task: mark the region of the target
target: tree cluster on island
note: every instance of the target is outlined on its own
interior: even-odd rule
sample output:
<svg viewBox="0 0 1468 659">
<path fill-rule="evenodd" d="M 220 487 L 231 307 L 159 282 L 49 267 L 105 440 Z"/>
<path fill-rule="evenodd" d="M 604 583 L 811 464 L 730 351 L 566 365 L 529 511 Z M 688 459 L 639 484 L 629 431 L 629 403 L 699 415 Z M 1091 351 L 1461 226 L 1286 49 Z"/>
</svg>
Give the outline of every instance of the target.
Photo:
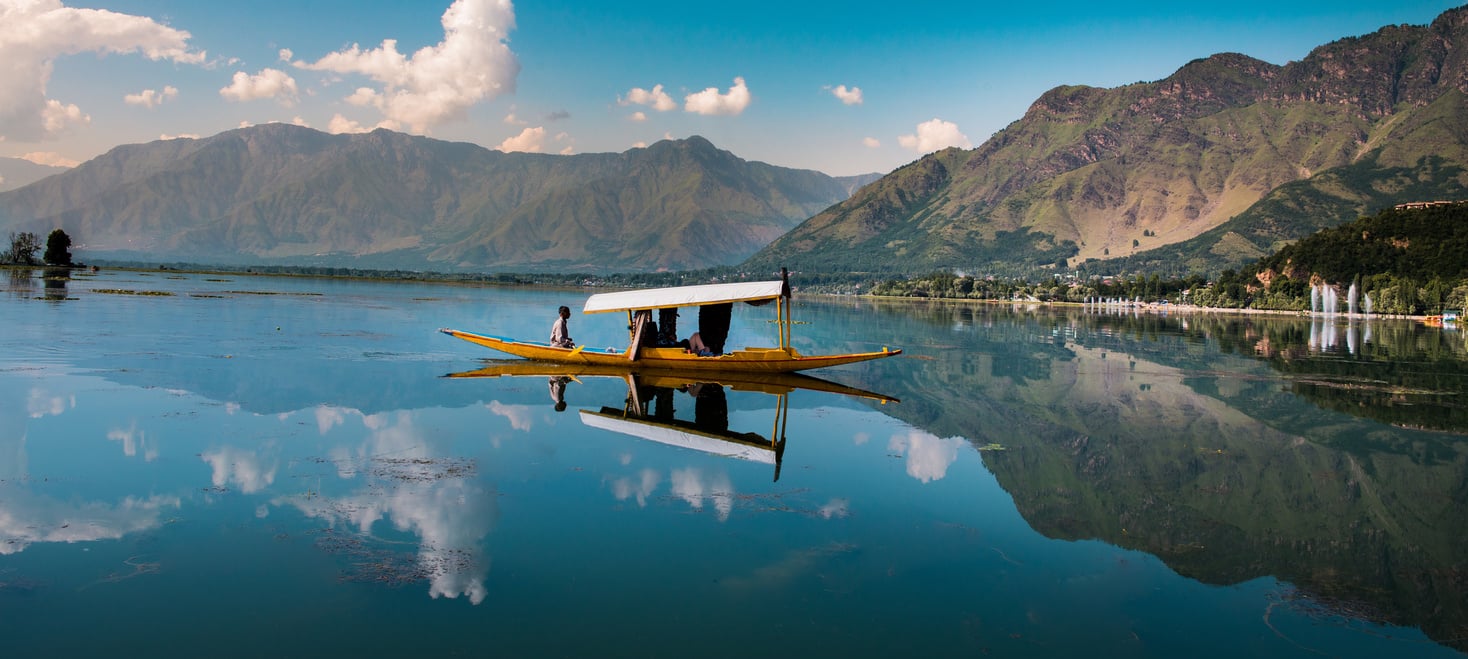
<svg viewBox="0 0 1468 659">
<path fill-rule="evenodd" d="M 9 237 L 9 247 L 0 256 L 0 262 L 10 265 L 30 266 L 45 265 L 69 267 L 73 265 L 70 251 L 71 239 L 62 229 L 55 229 L 48 235 L 44 252 L 39 262 L 35 253 L 41 249 L 40 240 L 37 234 L 30 232 L 10 232 Z"/>
</svg>

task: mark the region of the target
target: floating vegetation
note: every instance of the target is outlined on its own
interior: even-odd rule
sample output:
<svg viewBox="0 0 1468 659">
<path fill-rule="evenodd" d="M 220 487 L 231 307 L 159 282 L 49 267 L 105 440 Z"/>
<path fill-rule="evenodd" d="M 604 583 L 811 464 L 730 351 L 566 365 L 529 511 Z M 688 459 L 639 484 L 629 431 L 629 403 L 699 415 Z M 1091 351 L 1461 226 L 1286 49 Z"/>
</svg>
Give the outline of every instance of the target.
<svg viewBox="0 0 1468 659">
<path fill-rule="evenodd" d="M 346 469 L 368 472 L 374 477 L 385 481 L 419 483 L 432 482 L 450 478 L 466 478 L 477 474 L 477 462 L 469 458 L 441 457 L 437 458 L 417 457 L 391 457 L 379 455 L 360 459 L 336 459 L 320 457 L 309 459 L 318 464 L 328 463 L 335 465 L 338 470 Z"/>
<path fill-rule="evenodd" d="M 419 553 L 400 552 L 384 545 L 385 541 L 364 535 L 344 533 L 331 527 L 312 532 L 320 535 L 315 544 L 320 549 L 328 553 L 345 556 L 349 562 L 338 579 L 345 582 L 376 583 L 396 587 L 429 580 L 446 574 L 466 572 L 473 568 L 477 561 L 469 550 L 437 548 L 425 544 Z"/>
<path fill-rule="evenodd" d="M 25 577 L 15 576 L 15 568 L 0 571 L 0 595 L 12 594 L 19 595 L 29 595 L 40 589 L 44 585 L 41 581 Z"/>
<path fill-rule="evenodd" d="M 207 282 L 212 282 L 229 283 L 234 281 L 230 279 L 212 278 L 207 278 L 203 280 Z"/>
<path fill-rule="evenodd" d="M 78 590 L 84 590 L 90 587 L 106 583 L 114 583 L 146 574 L 155 574 L 161 572 L 161 562 L 146 562 L 142 560 L 143 556 L 133 556 L 123 561 L 124 565 L 131 567 L 132 571 L 120 572 L 114 572 L 89 584 L 79 587 Z"/>
<path fill-rule="evenodd" d="M 475 475 L 478 466 L 473 459 L 453 458 L 381 458 L 373 460 L 370 466 L 371 473 L 374 477 L 392 481 L 407 482 L 430 482 L 450 478 L 461 478 Z"/>
<path fill-rule="evenodd" d="M 745 494 L 715 491 L 704 495 L 716 501 L 723 499 L 737 505 L 740 511 L 750 513 L 775 512 L 780 513 L 793 513 L 810 517 L 829 517 L 833 512 L 825 506 L 786 498 L 808 493 L 808 489 L 802 488 L 784 492 L 752 493 Z M 667 494 L 658 498 L 669 503 L 688 502 L 687 498 L 678 494 Z M 696 507 L 694 512 L 704 512 L 704 507 Z M 713 510 L 717 514 L 722 514 L 715 505 Z"/>
<path fill-rule="evenodd" d="M 200 294 L 196 293 L 194 294 L 190 294 L 190 297 L 199 298 L 203 298 L 224 299 L 225 296 L 220 295 L 208 294 Z"/>
<path fill-rule="evenodd" d="M 1007 447 L 1001 444 L 993 442 L 988 443 L 977 448 L 978 451 L 1008 451 Z"/>
<path fill-rule="evenodd" d="M 323 293 L 302 292 L 257 291 L 238 290 L 223 291 L 228 294 L 243 295 L 273 296 L 277 295 L 296 296 L 323 296 Z"/>
<path fill-rule="evenodd" d="M 104 288 L 100 289 L 93 289 L 92 292 L 102 294 L 129 295 L 152 296 L 173 296 L 175 293 L 164 291 L 141 291 L 129 289 L 117 289 Z"/>
</svg>

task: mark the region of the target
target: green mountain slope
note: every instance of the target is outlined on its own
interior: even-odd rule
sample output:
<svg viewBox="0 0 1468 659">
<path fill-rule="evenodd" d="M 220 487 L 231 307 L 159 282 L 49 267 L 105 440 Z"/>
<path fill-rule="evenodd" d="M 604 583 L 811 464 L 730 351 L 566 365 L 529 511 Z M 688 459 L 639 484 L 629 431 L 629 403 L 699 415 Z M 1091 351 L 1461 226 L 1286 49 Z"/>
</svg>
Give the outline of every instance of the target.
<svg viewBox="0 0 1468 659">
<path fill-rule="evenodd" d="M 974 150 L 931 153 L 803 224 L 753 257 L 746 265 L 766 268 L 780 263 L 807 270 L 918 272 L 941 268 L 1003 273 L 1025 272 L 1063 260 L 1070 266 L 1088 260 L 1102 269 L 1216 270 L 1259 257 L 1278 244 L 1404 200 L 1468 197 L 1468 124 L 1468 56 L 1468 9 L 1446 11 L 1430 26 L 1390 26 L 1368 36 L 1344 39 L 1319 47 L 1303 60 L 1278 66 L 1235 53 L 1192 61 L 1164 80 L 1106 89 L 1078 86 L 1058 87 L 1041 96 L 1020 119 Z"/>
<path fill-rule="evenodd" d="M 271 124 L 225 132 L 209 138 L 123 146 L 63 174 L 0 195 L 0 229 L 47 232 L 60 226 L 76 241 L 74 248 L 89 258 L 246 263 L 299 263 L 448 270 L 685 269 L 737 263 L 810 215 L 846 197 L 852 180 L 837 180 L 820 173 L 744 161 L 698 137 L 664 142 L 620 154 L 546 155 L 502 152 L 380 130 L 361 135 L 331 135 L 291 125 Z"/>
</svg>

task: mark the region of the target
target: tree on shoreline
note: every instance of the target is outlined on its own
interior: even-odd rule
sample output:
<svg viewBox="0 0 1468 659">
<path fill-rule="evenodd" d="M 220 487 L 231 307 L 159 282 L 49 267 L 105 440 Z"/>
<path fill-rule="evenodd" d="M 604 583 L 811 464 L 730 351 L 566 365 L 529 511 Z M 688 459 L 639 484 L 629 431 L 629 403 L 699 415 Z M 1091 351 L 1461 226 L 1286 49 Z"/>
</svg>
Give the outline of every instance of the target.
<svg viewBox="0 0 1468 659">
<path fill-rule="evenodd" d="M 8 263 L 22 265 L 36 265 L 35 253 L 40 247 L 39 237 L 35 234 L 30 232 L 10 232 L 10 246 L 3 256 L 3 260 Z"/>
<path fill-rule="evenodd" d="M 68 266 L 72 265 L 72 257 L 69 251 L 71 244 L 71 238 L 60 228 L 54 230 L 48 235 L 46 247 L 42 260 L 47 264 Z"/>
</svg>

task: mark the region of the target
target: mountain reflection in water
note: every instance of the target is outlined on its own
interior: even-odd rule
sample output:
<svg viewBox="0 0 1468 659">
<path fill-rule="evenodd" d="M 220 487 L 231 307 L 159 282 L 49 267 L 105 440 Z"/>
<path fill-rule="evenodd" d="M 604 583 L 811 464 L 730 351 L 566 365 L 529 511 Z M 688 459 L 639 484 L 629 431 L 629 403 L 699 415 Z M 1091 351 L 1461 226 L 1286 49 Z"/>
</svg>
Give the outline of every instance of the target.
<svg viewBox="0 0 1468 659">
<path fill-rule="evenodd" d="M 933 432 L 963 436 L 977 447 L 996 443 L 1009 450 L 984 452 L 984 459 L 1032 527 L 1050 537 L 1071 540 L 1091 538 L 1157 555 L 1180 573 L 1209 584 L 1235 584 L 1268 575 L 1293 583 L 1302 601 L 1348 617 L 1421 627 L 1433 638 L 1468 651 L 1468 497 L 1468 354 L 1461 334 L 1397 320 L 1326 324 L 1315 318 L 1265 316 L 1121 314 L 1064 309 L 923 302 L 870 305 L 880 325 L 895 335 L 935 337 L 941 358 L 904 368 L 894 379 L 868 382 L 908 401 L 885 412 Z"/>
<path fill-rule="evenodd" d="M 543 372 L 479 379 L 442 376 L 494 366 L 433 329 L 452 324 L 509 336 L 541 336 L 556 303 L 575 304 L 582 291 L 136 272 L 72 273 L 61 305 L 48 300 L 40 269 L 8 280 L 0 352 L 0 628 L 15 656 L 91 656 L 120 646 L 157 656 L 192 653 L 228 637 L 236 654 L 684 655 L 741 656 L 766 645 L 782 653 L 1049 656 L 1438 656 L 1465 650 L 1465 450 L 1463 334 L 1401 321 L 1113 313 L 1042 307 L 796 296 L 797 350 L 842 353 L 888 343 L 904 354 L 782 382 Z M 576 318 L 575 336 L 594 345 L 626 337 L 623 318 Z M 736 312 L 731 338 L 765 336 L 770 328 Z M 730 625 L 757 609 L 770 624 Z"/>
</svg>

